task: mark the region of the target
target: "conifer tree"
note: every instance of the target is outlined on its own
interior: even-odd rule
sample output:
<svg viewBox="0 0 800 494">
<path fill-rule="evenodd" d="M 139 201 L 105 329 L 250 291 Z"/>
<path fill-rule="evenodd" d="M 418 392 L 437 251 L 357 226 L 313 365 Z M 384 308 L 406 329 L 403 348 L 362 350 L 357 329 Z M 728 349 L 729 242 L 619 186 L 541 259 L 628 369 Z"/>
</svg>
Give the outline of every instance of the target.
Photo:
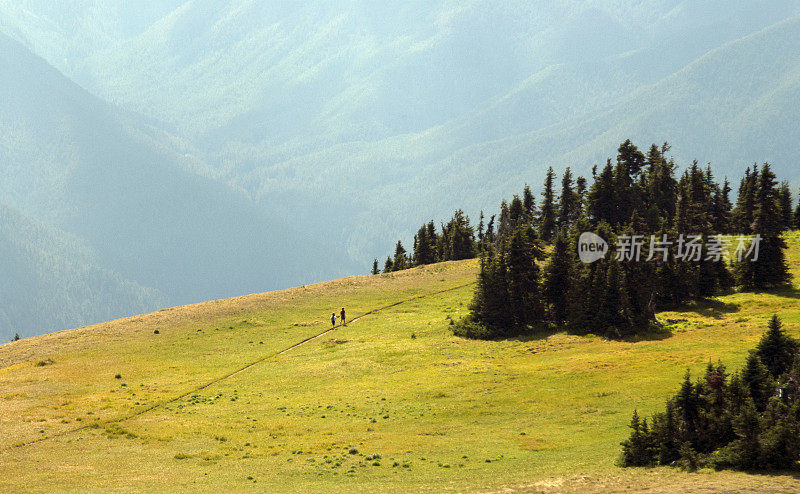
<svg viewBox="0 0 800 494">
<path fill-rule="evenodd" d="M 452 259 L 450 259 L 451 247 L 451 242 L 450 235 L 451 233 L 448 229 L 447 225 L 443 223 L 441 225 L 441 234 L 437 238 L 436 246 L 437 258 L 438 261 L 448 261 Z"/>
<path fill-rule="evenodd" d="M 373 262 L 372 271 L 371 269 L 371 274 L 376 275 L 380 273 L 379 264 L 377 258 L 375 258 Z"/>
<path fill-rule="evenodd" d="M 714 193 L 712 201 L 712 228 L 715 233 L 724 234 L 730 233 L 730 220 L 732 205 L 730 201 L 729 196 L 731 190 L 729 180 L 725 178 L 723 184 L 714 186 Z"/>
<path fill-rule="evenodd" d="M 656 274 L 655 264 L 651 262 L 626 262 L 621 265 L 622 286 L 627 304 L 627 318 L 628 332 L 646 331 L 655 320 L 655 306 L 656 300 L 655 288 L 653 284 Z M 621 234 L 631 236 L 641 234 L 646 228 L 643 220 L 635 209 L 629 225 Z"/>
<path fill-rule="evenodd" d="M 590 218 L 595 224 L 602 222 L 614 225 L 616 208 L 615 205 L 614 176 L 613 168 L 609 159 L 605 166 L 590 189 L 588 197 L 587 211 Z"/>
<path fill-rule="evenodd" d="M 495 222 L 495 215 L 492 215 L 487 225 L 485 237 L 485 241 L 487 245 L 492 245 L 496 242 L 496 238 L 494 226 Z"/>
<path fill-rule="evenodd" d="M 758 356 L 755 351 L 751 351 L 746 361 L 745 367 L 742 371 L 742 379 L 747 388 L 749 394 L 752 399 L 757 411 L 762 412 L 766 407 L 775 387 L 774 381 L 769 371 Z"/>
<path fill-rule="evenodd" d="M 436 262 L 435 247 L 434 239 L 430 239 L 429 235 L 427 225 L 423 225 L 418 231 L 415 237 L 415 241 L 413 259 L 415 265 L 424 265 Z"/>
<path fill-rule="evenodd" d="M 470 306 L 470 317 L 478 324 L 486 328 L 486 337 L 496 337 L 507 333 L 513 322 L 509 305 L 508 287 L 506 259 L 506 240 L 500 242 L 499 251 L 494 251 L 490 244 L 480 257 L 480 270 L 473 300 Z"/>
<path fill-rule="evenodd" d="M 695 386 L 700 410 L 698 418 L 698 437 L 696 447 L 699 452 L 709 453 L 733 440 L 734 436 L 733 428 L 728 411 L 728 393 L 727 376 L 724 365 L 720 363 L 716 366 L 709 362 L 704 378 L 698 381 Z"/>
<path fill-rule="evenodd" d="M 535 198 L 530 186 L 526 184 L 523 191 L 523 205 L 527 221 L 532 222 L 535 216 Z"/>
<path fill-rule="evenodd" d="M 619 280 L 608 281 L 609 264 L 614 263 L 613 259 L 607 258 L 590 264 L 576 263 L 573 275 L 574 280 L 567 295 L 568 301 L 568 317 L 567 324 L 571 331 L 578 334 L 584 334 L 590 331 L 609 336 L 619 336 L 608 332 L 609 328 L 613 327 L 619 314 L 620 308 L 618 302 Z M 596 227 L 596 234 L 607 241 L 609 245 L 613 245 L 615 240 L 610 226 L 602 220 Z M 571 245 L 577 245 L 577 240 L 580 232 L 588 230 L 589 221 L 585 218 L 581 218 L 573 229 L 571 240 Z"/>
<path fill-rule="evenodd" d="M 549 167 L 546 176 L 543 194 L 542 206 L 540 210 L 539 225 L 539 236 L 544 242 L 549 242 L 552 238 L 556 228 L 556 218 L 555 199 L 554 186 L 555 174 L 552 167 Z"/>
<path fill-rule="evenodd" d="M 575 190 L 577 202 L 577 207 L 576 216 L 580 216 L 586 213 L 586 209 L 587 195 L 588 193 L 586 177 L 580 176 L 576 180 L 576 188 Z"/>
<path fill-rule="evenodd" d="M 666 159 L 665 154 L 669 147 L 668 143 L 664 143 L 661 148 L 653 144 L 647 153 L 646 164 L 646 169 L 644 173 L 644 194 L 653 214 L 648 213 L 648 221 L 651 229 L 657 229 L 660 223 L 665 222 L 670 225 L 675 214 L 678 190 L 678 184 L 674 175 L 675 166 L 673 162 Z"/>
<path fill-rule="evenodd" d="M 573 274 L 573 259 L 569 250 L 569 242 L 562 232 L 556 236 L 549 262 L 545 268 L 543 284 L 543 295 L 547 301 L 551 320 L 556 323 L 561 323 L 567 320 L 569 306 L 568 295 Z"/>
<path fill-rule="evenodd" d="M 509 227 L 511 231 L 515 230 L 517 226 L 523 223 L 525 219 L 525 212 L 524 208 L 523 203 L 519 196 L 514 195 L 512 200 L 509 206 Z"/>
<path fill-rule="evenodd" d="M 789 279 L 782 250 L 771 248 L 768 241 L 781 242 L 780 235 L 782 187 L 779 191 L 769 166 L 747 168 L 735 209 L 731 211 L 729 180 L 717 184 L 710 167 L 700 168 L 696 161 L 676 181 L 674 161 L 665 157 L 670 145 L 652 146 L 645 157 L 629 140 L 620 145 L 615 167 L 609 159 L 602 171 L 592 170 L 594 182 L 587 192 L 584 179 L 574 188 L 570 168 L 565 169 L 557 202 L 553 190 L 555 172 L 549 167 L 537 220 L 531 221 L 535 200 L 527 185 L 521 195 L 501 204 L 496 235 L 492 215 L 484 231 L 482 214 L 478 230 L 478 249 L 475 249 L 474 232 L 460 210 L 443 228 L 437 243 L 437 260 L 471 257 L 491 246 L 493 254 L 485 258 L 483 279 L 495 281 L 484 285 L 498 290 L 493 307 L 504 307 L 506 315 L 503 324 L 484 319 L 487 325 L 519 331 L 548 317 L 548 322 L 565 323 L 574 332 L 592 331 L 613 338 L 648 330 L 659 304 L 675 305 L 697 298 L 712 296 L 734 284 L 726 262 L 709 250 L 716 234 L 729 233 L 739 225 L 761 236 L 760 258 L 769 262 L 736 264 L 736 282 L 747 288 L 772 287 Z M 610 257 L 585 265 L 570 257 L 570 247 L 576 248 L 579 233 L 593 230 L 613 246 L 618 235 L 641 235 L 644 241 L 643 254 L 647 255 L 647 238 L 652 238 L 669 246 L 670 255 L 641 262 L 623 262 Z M 536 243 L 545 237 L 556 243 L 541 279 L 521 266 L 539 263 L 543 259 L 536 253 L 534 263 L 524 263 L 527 241 L 520 232 L 533 227 L 526 235 Z M 535 308 L 533 317 L 521 286 L 531 286 L 530 293 L 541 293 L 545 310 Z M 699 239 L 700 255 L 689 262 L 678 262 L 678 253 L 685 254 L 687 243 Z M 414 259 L 422 258 L 416 251 L 424 244 L 425 234 L 417 233 Z M 692 450 L 701 453 L 707 448 L 702 441 L 691 445 Z M 458 255 L 459 238 L 465 238 L 466 254 Z M 585 214 L 581 211 L 585 193 Z M 493 312 L 496 317 L 503 318 L 500 311 Z"/>
<path fill-rule="evenodd" d="M 614 226 L 627 223 L 634 211 L 640 207 L 641 197 L 641 191 L 637 179 L 645 164 L 646 158 L 630 140 L 626 140 L 618 149 L 617 163 L 614 169 L 614 203 L 615 209 L 611 224 Z"/>
<path fill-rule="evenodd" d="M 508 289 L 509 303 L 513 320 L 514 332 L 524 332 L 530 325 L 541 323 L 544 319 L 544 308 L 541 301 L 540 272 L 538 261 L 542 255 L 541 249 L 537 244 L 535 233 L 530 225 L 519 225 L 515 230 L 508 244 L 508 256 L 507 260 L 508 274 Z"/>
<path fill-rule="evenodd" d="M 612 260 L 606 263 L 605 283 L 595 289 L 599 296 L 598 300 L 600 306 L 593 326 L 599 329 L 602 334 L 616 338 L 621 337 L 632 332 L 626 316 L 630 314 L 620 272 L 619 262 Z"/>
<path fill-rule="evenodd" d="M 484 213 L 481 209 L 479 216 L 479 222 L 477 228 L 477 237 L 479 250 L 483 248 L 484 240 L 484 231 L 485 227 L 484 220 Z"/>
<path fill-rule="evenodd" d="M 500 239 L 507 238 L 510 234 L 512 232 L 511 227 L 511 222 L 509 208 L 508 204 L 504 199 L 501 203 L 500 212 L 498 219 L 497 235 Z"/>
<path fill-rule="evenodd" d="M 654 455 L 655 451 L 652 447 L 650 439 L 650 433 L 648 428 L 646 419 L 641 419 L 635 409 L 629 427 L 631 431 L 630 437 L 621 443 L 623 448 L 622 461 L 625 466 L 651 466 L 654 462 Z"/>
<path fill-rule="evenodd" d="M 654 278 L 654 293 L 662 307 L 675 307 L 685 302 L 693 295 L 686 290 L 687 282 L 687 278 L 690 274 L 689 268 L 691 268 L 690 263 L 682 262 L 676 259 L 675 252 L 678 248 L 673 248 L 665 261 L 658 261 L 656 264 Z M 671 238 L 677 238 L 677 232 L 673 230 L 662 229 L 656 233 L 656 239 Z"/>
<path fill-rule="evenodd" d="M 432 250 L 433 262 L 439 262 L 444 260 L 441 251 L 439 251 L 439 236 L 436 231 L 435 223 L 431 220 L 426 227 L 426 235 L 430 244 Z"/>
<path fill-rule="evenodd" d="M 559 197 L 558 208 L 558 215 L 556 223 L 557 228 L 563 232 L 566 232 L 577 217 L 579 208 L 578 199 L 573 188 L 573 181 L 571 172 L 569 167 L 567 167 L 562 178 L 561 189 L 561 193 Z"/>
<path fill-rule="evenodd" d="M 752 172 L 750 166 L 745 170 L 745 174 L 740 183 L 738 191 L 737 202 L 732 214 L 732 226 L 736 229 L 736 233 L 743 234 L 747 234 L 752 232 L 752 225 L 755 212 L 756 194 L 758 186 L 758 177 L 759 173 L 757 165 L 753 165 Z"/>
<path fill-rule="evenodd" d="M 474 234 L 474 230 L 470 223 L 469 219 L 460 208 L 455 212 L 453 217 L 444 229 L 448 232 L 447 237 L 447 250 L 445 260 L 458 260 L 474 258 L 476 253 Z"/>
<path fill-rule="evenodd" d="M 740 413 L 736 414 L 733 422 L 737 438 L 726 448 L 721 456 L 732 466 L 742 469 L 753 469 L 761 466 L 760 459 L 762 455 L 760 438 L 761 432 L 758 410 L 752 399 L 748 395 Z"/>
<path fill-rule="evenodd" d="M 784 285 L 789 282 L 790 276 L 785 259 L 784 251 L 786 244 L 781 235 L 783 230 L 776 186 L 777 182 L 769 164 L 764 164 L 759 174 L 754 193 L 754 209 L 752 225 L 752 232 L 760 236 L 758 247 L 758 258 L 754 260 L 755 254 L 736 263 L 735 270 L 737 284 L 747 289 L 767 289 Z"/>
<path fill-rule="evenodd" d="M 680 458 L 680 444 L 677 439 L 679 422 L 676 415 L 675 409 L 674 400 L 668 400 L 665 413 L 657 413 L 653 415 L 651 430 L 655 463 L 666 465 L 673 463 Z"/>
<path fill-rule="evenodd" d="M 787 230 L 793 228 L 793 213 L 792 209 L 793 203 L 793 199 L 788 182 L 784 181 L 783 180 L 778 191 L 778 208 L 780 212 L 782 230 Z"/>
<path fill-rule="evenodd" d="M 392 271 L 398 271 L 406 269 L 408 266 L 408 259 L 406 253 L 406 249 L 402 245 L 401 241 L 398 240 L 396 247 L 392 264 Z"/>
<path fill-rule="evenodd" d="M 696 388 L 692 382 L 688 368 L 678 392 L 675 397 L 675 402 L 676 410 L 681 420 L 683 426 L 681 432 L 681 442 L 687 442 L 694 446 L 697 440 L 697 427 L 700 414 L 698 397 Z"/>
<path fill-rule="evenodd" d="M 755 353 L 761 361 L 767 368 L 772 376 L 777 379 L 790 369 L 798 355 L 798 341 L 788 336 L 782 329 L 782 324 L 780 319 L 777 315 L 773 315 L 769 323 L 767 332 L 763 335 L 756 348 Z"/>
<path fill-rule="evenodd" d="M 388 273 L 393 271 L 393 262 L 391 257 L 387 257 L 386 262 L 385 260 L 384 266 L 383 273 Z"/>
<path fill-rule="evenodd" d="M 785 403 L 777 397 L 773 397 L 770 401 L 761 421 L 761 427 L 762 433 L 760 439 L 761 449 L 760 464 L 772 468 L 785 470 L 794 467 L 800 454 L 800 427 L 796 418 Z"/>
</svg>

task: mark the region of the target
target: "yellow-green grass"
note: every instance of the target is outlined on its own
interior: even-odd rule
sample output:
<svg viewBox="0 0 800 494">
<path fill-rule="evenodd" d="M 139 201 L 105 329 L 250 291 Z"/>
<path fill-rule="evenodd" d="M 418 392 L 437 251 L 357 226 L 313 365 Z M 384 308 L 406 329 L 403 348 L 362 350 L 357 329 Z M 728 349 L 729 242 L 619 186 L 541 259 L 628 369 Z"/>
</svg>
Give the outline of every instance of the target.
<svg viewBox="0 0 800 494">
<path fill-rule="evenodd" d="M 669 468 L 622 469 L 613 465 L 634 408 L 649 416 L 674 392 L 688 367 L 697 375 L 710 360 L 738 368 L 763 332 L 770 314 L 780 314 L 789 333 L 800 337 L 799 291 L 789 290 L 768 294 L 737 293 L 658 317 L 688 320 L 665 334 L 628 342 L 565 335 L 486 342 L 453 337 L 449 322 L 466 314 L 477 266 L 475 260 L 431 266 L 388 275 L 358 277 L 284 291 L 188 306 L 0 346 L 0 491 L 43 490 L 173 490 L 183 487 L 197 490 L 320 491 L 514 490 L 527 491 L 620 491 L 632 489 L 671 492 L 691 490 L 797 491 L 800 484 L 791 474 L 767 475 L 705 471 L 692 474 Z M 344 305 L 351 317 L 385 308 L 282 353 L 285 349 L 330 327 L 330 313 Z M 800 236 L 790 233 L 790 263 L 796 278 L 800 279 Z M 214 381 L 254 362 L 258 363 L 222 380 Z"/>
</svg>

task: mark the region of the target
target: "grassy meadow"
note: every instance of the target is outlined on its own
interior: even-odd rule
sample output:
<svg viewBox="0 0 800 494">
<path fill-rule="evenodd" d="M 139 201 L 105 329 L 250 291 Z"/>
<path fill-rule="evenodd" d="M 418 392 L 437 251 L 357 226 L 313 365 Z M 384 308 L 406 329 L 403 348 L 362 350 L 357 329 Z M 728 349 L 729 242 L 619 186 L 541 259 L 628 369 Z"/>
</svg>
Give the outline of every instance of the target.
<svg viewBox="0 0 800 494">
<path fill-rule="evenodd" d="M 563 334 L 488 342 L 459 339 L 450 333 L 451 322 L 466 314 L 478 266 L 475 260 L 439 264 L 386 275 L 356 277 L 282 291 L 208 302 L 0 345 L 0 492 L 37 491 L 157 491 L 187 489 L 194 491 L 474 491 L 569 492 L 614 491 L 681 492 L 692 491 L 797 492 L 800 482 L 793 474 L 714 472 L 685 473 L 672 468 L 622 469 L 614 466 L 633 409 L 649 417 L 674 393 L 687 367 L 697 376 L 711 360 L 737 369 L 766 328 L 768 317 L 777 312 L 789 333 L 800 338 L 800 289 L 772 293 L 735 293 L 658 317 L 684 320 L 665 331 L 633 342 Z M 344 306 L 355 321 L 296 346 L 291 347 L 330 328 L 330 313 Z M 800 281 L 800 234 L 788 234 L 795 285 Z"/>
</svg>

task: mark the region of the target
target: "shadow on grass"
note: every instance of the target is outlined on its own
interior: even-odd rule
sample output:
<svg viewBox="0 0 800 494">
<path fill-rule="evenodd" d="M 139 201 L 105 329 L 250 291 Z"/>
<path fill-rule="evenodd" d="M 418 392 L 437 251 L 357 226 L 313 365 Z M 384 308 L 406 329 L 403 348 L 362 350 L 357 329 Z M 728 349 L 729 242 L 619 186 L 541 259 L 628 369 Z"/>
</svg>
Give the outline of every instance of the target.
<svg viewBox="0 0 800 494">
<path fill-rule="evenodd" d="M 679 312 L 691 312 L 701 316 L 716 319 L 720 319 L 726 314 L 738 312 L 740 308 L 737 304 L 724 302 L 717 299 L 701 299 L 703 300 L 693 301 L 670 309 L 670 311 Z"/>
<path fill-rule="evenodd" d="M 551 336 L 560 332 L 562 332 L 553 330 L 554 331 L 540 331 L 525 333 L 517 335 L 508 336 L 495 338 L 491 341 L 501 341 L 526 342 L 531 342 L 544 340 Z"/>
<path fill-rule="evenodd" d="M 632 343 L 646 341 L 659 341 L 667 339 L 673 336 L 671 329 L 667 326 L 664 326 L 659 329 L 650 330 L 650 332 L 626 336 L 619 338 L 612 338 L 616 341 L 620 341 Z"/>
<path fill-rule="evenodd" d="M 800 480 L 800 470 L 796 469 L 782 470 L 753 470 L 747 469 L 743 470 L 729 469 L 723 469 L 719 471 L 746 473 L 745 474 L 764 477 L 790 477 L 796 480 Z"/>
<path fill-rule="evenodd" d="M 668 326 L 656 326 L 648 331 L 632 335 L 623 335 L 619 336 L 607 335 L 602 335 L 589 332 L 572 331 L 565 327 L 553 327 L 547 330 L 533 331 L 521 334 L 495 338 L 491 341 L 501 341 L 530 342 L 543 340 L 553 335 L 561 333 L 582 337 L 595 337 L 609 340 L 626 342 L 655 341 L 665 340 L 674 335 Z"/>
<path fill-rule="evenodd" d="M 787 286 L 769 290 L 754 292 L 752 293 L 759 293 L 770 294 L 778 296 L 787 298 L 800 299 L 800 289 L 792 287 Z"/>
</svg>

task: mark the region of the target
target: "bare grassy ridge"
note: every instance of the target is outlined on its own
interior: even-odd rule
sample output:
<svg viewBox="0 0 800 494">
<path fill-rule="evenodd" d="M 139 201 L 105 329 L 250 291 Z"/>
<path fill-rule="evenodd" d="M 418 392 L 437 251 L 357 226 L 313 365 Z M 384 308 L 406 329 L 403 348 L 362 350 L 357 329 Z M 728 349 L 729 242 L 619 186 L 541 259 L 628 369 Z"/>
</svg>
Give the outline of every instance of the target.
<svg viewBox="0 0 800 494">
<path fill-rule="evenodd" d="M 613 465 L 634 407 L 646 415 L 661 408 L 688 367 L 698 374 L 710 359 L 737 368 L 763 332 L 770 314 L 779 313 L 788 332 L 800 337 L 800 303 L 796 289 L 768 294 L 733 294 L 659 317 L 688 320 L 670 328 L 670 333 L 624 342 L 566 335 L 488 342 L 470 341 L 452 337 L 448 322 L 465 314 L 477 268 L 475 261 L 437 265 L 389 275 L 350 278 L 277 292 L 193 305 L 2 345 L 0 355 L 0 491 L 100 490 L 163 491 L 184 487 L 202 491 L 235 490 L 328 491 L 334 490 L 393 491 L 421 490 L 554 492 L 619 491 L 670 492 L 797 492 L 800 484 L 792 474 L 752 474 L 706 471 L 690 474 L 673 469 L 620 469 Z M 330 327 L 330 313 L 345 304 L 350 318 L 404 300 L 284 353 L 277 353 Z M 790 260 L 795 277 L 800 280 L 800 236 L 790 234 Z M 191 391 L 258 360 L 256 365 L 198 391 Z"/>
</svg>

